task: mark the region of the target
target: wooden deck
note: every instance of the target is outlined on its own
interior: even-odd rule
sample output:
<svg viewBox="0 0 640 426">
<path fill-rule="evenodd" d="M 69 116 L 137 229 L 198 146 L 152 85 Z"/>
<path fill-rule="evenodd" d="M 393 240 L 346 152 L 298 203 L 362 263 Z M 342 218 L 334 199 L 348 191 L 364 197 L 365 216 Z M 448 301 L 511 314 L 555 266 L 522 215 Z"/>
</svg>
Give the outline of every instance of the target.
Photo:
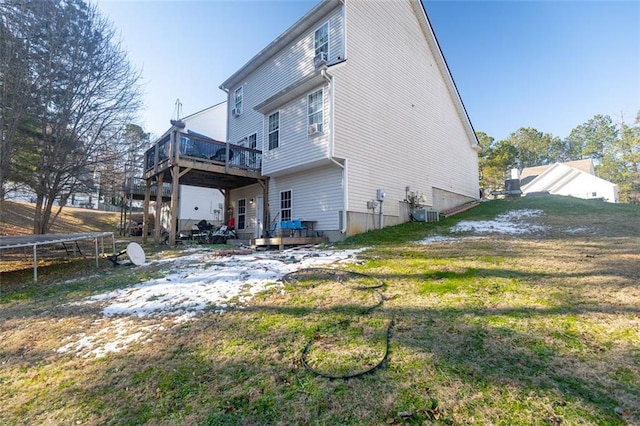
<svg viewBox="0 0 640 426">
<path fill-rule="evenodd" d="M 252 184 L 261 178 L 261 169 L 262 153 L 258 150 L 202 137 L 178 131 L 174 131 L 154 144 L 145 154 L 144 174 L 143 178 L 156 180 L 162 175 L 162 182 L 170 182 L 176 180 L 173 175 L 174 167 L 178 166 L 180 184 L 204 187 L 215 187 L 223 189 L 233 189 Z"/>
<path fill-rule="evenodd" d="M 167 201 L 164 190 L 168 184 L 171 190 L 168 201 L 171 212 L 178 212 L 178 203 L 179 185 L 185 185 L 219 189 L 225 200 L 225 206 L 231 206 L 229 191 L 258 183 L 262 188 L 263 199 L 268 201 L 268 178 L 261 175 L 262 152 L 254 148 L 218 141 L 205 136 L 183 131 L 175 126 L 144 153 L 144 167 L 143 178 L 145 182 L 144 194 L 144 218 L 148 217 L 149 207 L 152 197 L 152 187 L 164 189 L 160 192 L 156 189 L 155 200 L 157 206 Z M 155 243 L 159 244 L 161 239 L 160 220 L 160 209 L 156 209 L 156 220 L 153 234 Z M 169 233 L 169 245 L 175 245 L 176 225 L 177 221 L 171 219 Z M 143 225 L 143 243 L 147 238 L 147 225 L 146 220 Z M 268 223 L 268 210 L 264 208 L 262 222 Z M 225 214 L 224 221 L 228 220 Z"/>
<path fill-rule="evenodd" d="M 328 242 L 328 239 L 325 237 L 271 237 L 269 238 L 261 238 L 253 240 L 253 246 L 259 247 L 270 246 L 278 246 L 279 249 L 282 250 L 287 246 L 303 245 L 318 244 Z"/>
</svg>

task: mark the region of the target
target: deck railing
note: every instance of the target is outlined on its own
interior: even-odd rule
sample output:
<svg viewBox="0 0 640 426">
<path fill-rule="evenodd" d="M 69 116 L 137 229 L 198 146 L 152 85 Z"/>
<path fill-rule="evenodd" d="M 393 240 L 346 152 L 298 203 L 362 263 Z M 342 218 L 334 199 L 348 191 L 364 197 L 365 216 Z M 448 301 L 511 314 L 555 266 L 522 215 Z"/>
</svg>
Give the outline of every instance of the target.
<svg viewBox="0 0 640 426">
<path fill-rule="evenodd" d="M 135 178 L 131 179 L 127 179 L 123 185 L 124 194 L 145 195 L 146 185 L 145 180 L 141 178 Z M 162 197 L 167 198 L 171 196 L 171 192 L 172 188 L 170 183 L 164 182 L 162 189 Z M 153 185 L 150 189 L 150 196 L 155 197 L 157 193 L 157 186 Z"/>
<path fill-rule="evenodd" d="M 228 167 L 259 172 L 261 169 L 262 153 L 258 150 L 228 143 L 218 141 L 197 135 L 179 132 L 175 132 L 173 147 L 170 134 L 161 139 L 145 152 L 145 172 L 173 158 L 176 163 L 182 158 L 188 160 L 212 164 L 222 165 Z"/>
</svg>

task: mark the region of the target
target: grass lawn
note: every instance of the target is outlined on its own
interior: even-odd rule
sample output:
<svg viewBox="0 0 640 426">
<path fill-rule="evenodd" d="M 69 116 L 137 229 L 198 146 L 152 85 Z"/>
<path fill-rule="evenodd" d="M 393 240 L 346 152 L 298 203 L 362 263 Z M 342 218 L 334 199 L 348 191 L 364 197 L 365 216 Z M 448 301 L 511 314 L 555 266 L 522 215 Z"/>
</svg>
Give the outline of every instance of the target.
<svg viewBox="0 0 640 426">
<path fill-rule="evenodd" d="M 0 274 L 0 424 L 222 425 L 311 424 L 405 425 L 640 425 L 640 206 L 618 205 L 559 197 L 539 197 L 487 202 L 469 211 L 437 223 L 411 223 L 362 234 L 339 245 L 344 248 L 368 247 L 348 269 L 359 274 L 331 274 L 320 271 L 299 275 L 222 314 L 210 308 L 188 321 L 175 322 L 170 318 L 104 317 L 98 306 L 83 303 L 88 296 L 121 289 L 170 272 L 171 262 L 154 263 L 134 268 L 103 268 L 96 273 L 92 258 L 40 268 L 38 285 L 31 284 L 31 270 Z M 126 322 L 150 337 L 101 358 L 56 351 L 74 336 L 91 335 L 107 340 Z M 455 224 L 494 220 L 499 214 L 527 209 L 542 211 L 521 221 L 519 229 L 530 227 L 531 233 L 453 232 Z M 329 375 L 349 375 L 375 366 L 389 350 L 383 366 L 365 375 L 345 380 L 323 378 L 306 369 L 301 358 L 306 347 L 305 362 L 313 369 Z M 184 255 L 183 250 L 148 250 L 152 259 Z"/>
</svg>

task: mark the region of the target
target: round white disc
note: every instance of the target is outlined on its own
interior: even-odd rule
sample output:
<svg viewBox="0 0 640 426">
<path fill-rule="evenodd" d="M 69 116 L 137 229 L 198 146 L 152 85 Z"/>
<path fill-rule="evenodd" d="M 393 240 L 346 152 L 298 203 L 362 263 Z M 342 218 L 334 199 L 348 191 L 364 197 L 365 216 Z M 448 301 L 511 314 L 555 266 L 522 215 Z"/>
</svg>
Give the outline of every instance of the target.
<svg viewBox="0 0 640 426">
<path fill-rule="evenodd" d="M 138 243 L 132 242 L 127 245 L 127 254 L 132 263 L 137 266 L 145 264 L 146 258 L 145 253 L 141 246 Z"/>
</svg>

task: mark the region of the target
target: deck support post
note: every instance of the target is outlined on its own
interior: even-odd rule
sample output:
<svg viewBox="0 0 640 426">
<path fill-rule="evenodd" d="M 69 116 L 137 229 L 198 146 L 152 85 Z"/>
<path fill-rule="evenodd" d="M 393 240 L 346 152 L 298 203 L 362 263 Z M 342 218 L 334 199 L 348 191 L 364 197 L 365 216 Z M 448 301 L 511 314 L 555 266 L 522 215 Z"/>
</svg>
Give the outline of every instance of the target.
<svg viewBox="0 0 640 426">
<path fill-rule="evenodd" d="M 231 200 L 230 191 L 229 189 L 221 190 L 221 191 L 224 197 L 224 202 L 223 225 L 226 225 L 229 221 L 230 218 L 233 213 L 232 212 Z"/>
<path fill-rule="evenodd" d="M 149 227 L 148 218 L 150 202 L 151 183 L 151 179 L 146 179 L 145 182 L 144 206 L 143 209 L 143 226 L 142 239 L 143 245 L 147 243 Z"/>
<path fill-rule="evenodd" d="M 178 164 L 174 164 L 171 170 L 172 176 L 172 180 L 171 184 L 172 189 L 170 203 L 170 218 L 171 216 L 169 235 L 169 245 L 174 247 L 176 243 L 176 235 L 179 230 L 178 227 L 178 222 L 179 218 L 178 211 L 179 184 L 180 176 L 180 167 Z"/>
<path fill-rule="evenodd" d="M 259 179 L 258 182 L 262 186 L 263 192 L 263 219 L 262 217 L 263 225 L 263 232 L 261 236 L 263 238 L 267 237 L 267 233 L 270 229 L 271 224 L 269 218 L 269 191 L 268 178 L 266 179 Z"/>
<path fill-rule="evenodd" d="M 162 201 L 163 185 L 163 175 L 162 173 L 157 176 L 156 186 L 157 184 L 156 193 L 155 220 L 154 221 L 154 242 L 156 245 L 160 244 L 160 234 Z"/>
</svg>

